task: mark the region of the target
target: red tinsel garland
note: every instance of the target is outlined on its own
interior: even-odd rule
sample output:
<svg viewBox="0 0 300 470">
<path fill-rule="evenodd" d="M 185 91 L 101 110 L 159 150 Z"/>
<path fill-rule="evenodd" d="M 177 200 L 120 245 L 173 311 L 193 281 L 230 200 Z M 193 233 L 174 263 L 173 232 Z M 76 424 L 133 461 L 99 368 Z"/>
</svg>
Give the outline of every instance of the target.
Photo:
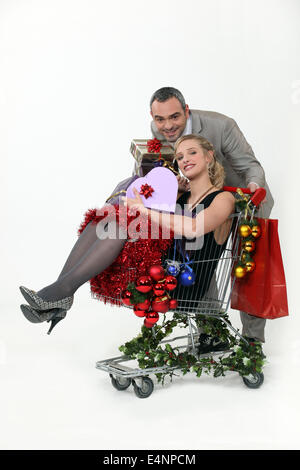
<svg viewBox="0 0 300 470">
<path fill-rule="evenodd" d="M 82 233 L 88 223 L 92 221 L 95 225 L 106 217 L 106 222 L 110 221 L 109 213 L 112 217 L 115 213 L 115 219 L 122 228 L 126 228 L 127 232 L 129 226 L 137 217 L 141 223 L 137 225 L 136 231 L 141 235 L 136 241 L 126 241 L 122 250 L 116 260 L 106 269 L 95 277 L 90 280 L 91 292 L 97 299 L 119 306 L 123 305 L 119 297 L 122 291 L 127 288 L 128 282 L 134 282 L 139 276 L 146 275 L 150 266 L 160 264 L 162 255 L 169 247 L 173 238 L 173 234 L 167 239 L 163 239 L 161 229 L 157 227 L 158 239 L 151 239 L 151 224 L 144 225 L 148 220 L 138 214 L 135 216 L 129 215 L 127 210 L 127 217 L 124 217 L 124 207 L 120 213 L 118 204 L 111 206 L 104 206 L 105 210 L 90 209 L 85 213 L 83 221 L 78 230 L 78 236 Z"/>
</svg>

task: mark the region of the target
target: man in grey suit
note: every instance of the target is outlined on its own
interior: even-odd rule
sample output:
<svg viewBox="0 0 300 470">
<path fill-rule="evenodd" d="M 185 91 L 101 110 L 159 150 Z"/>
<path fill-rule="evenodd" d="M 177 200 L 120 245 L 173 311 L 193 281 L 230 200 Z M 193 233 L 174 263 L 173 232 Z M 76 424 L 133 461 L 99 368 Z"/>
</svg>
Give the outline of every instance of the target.
<svg viewBox="0 0 300 470">
<path fill-rule="evenodd" d="M 269 218 L 274 202 L 265 178 L 265 173 L 260 163 L 256 158 L 253 151 L 236 123 L 232 118 L 216 112 L 196 110 L 190 110 L 183 96 L 179 90 L 171 87 L 165 87 L 156 91 L 152 96 L 150 101 L 151 115 L 153 119 L 151 123 L 151 129 L 153 136 L 162 141 L 167 141 L 172 146 L 181 135 L 194 134 L 204 137 L 214 145 L 218 161 L 223 165 L 226 175 L 225 184 L 229 186 L 247 187 L 253 192 L 259 187 L 264 187 L 266 191 L 266 198 L 258 214 Z M 243 328 L 242 335 L 264 342 L 265 341 L 264 332 L 266 320 L 240 312 Z"/>
</svg>

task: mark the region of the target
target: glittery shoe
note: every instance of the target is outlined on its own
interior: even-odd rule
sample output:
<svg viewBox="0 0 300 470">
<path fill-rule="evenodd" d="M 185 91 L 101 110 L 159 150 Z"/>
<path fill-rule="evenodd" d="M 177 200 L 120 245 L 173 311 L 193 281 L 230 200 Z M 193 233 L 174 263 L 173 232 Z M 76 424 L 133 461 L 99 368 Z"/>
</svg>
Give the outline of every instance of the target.
<svg viewBox="0 0 300 470">
<path fill-rule="evenodd" d="M 73 304 L 73 300 L 74 296 L 66 297 L 60 300 L 54 301 L 46 301 L 39 297 L 36 292 L 27 288 L 23 286 L 20 286 L 20 290 L 23 296 L 28 303 L 34 308 L 40 310 L 47 310 L 57 308 L 61 308 L 65 310 L 69 310 Z"/>
<path fill-rule="evenodd" d="M 51 325 L 49 329 L 47 334 L 50 334 L 56 324 L 60 321 L 65 318 L 66 314 L 66 310 L 60 308 L 56 308 L 48 310 L 43 311 L 34 309 L 29 305 L 22 304 L 20 307 L 26 319 L 33 323 L 40 323 L 45 321 L 50 322 L 51 320 Z"/>
</svg>

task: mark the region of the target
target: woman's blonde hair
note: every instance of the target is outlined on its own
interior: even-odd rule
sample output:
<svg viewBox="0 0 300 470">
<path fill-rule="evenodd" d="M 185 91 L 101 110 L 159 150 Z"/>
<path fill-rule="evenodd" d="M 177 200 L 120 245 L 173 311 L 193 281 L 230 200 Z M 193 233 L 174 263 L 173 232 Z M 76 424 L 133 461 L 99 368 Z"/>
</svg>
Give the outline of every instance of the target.
<svg viewBox="0 0 300 470">
<path fill-rule="evenodd" d="M 224 186 L 225 172 L 223 166 L 218 162 L 216 158 L 216 154 L 215 150 L 213 146 L 208 140 L 203 137 L 196 135 L 192 134 L 188 134 L 181 137 L 176 141 L 175 146 L 175 159 L 176 157 L 177 149 L 180 143 L 187 140 L 195 140 L 205 153 L 212 150 L 213 157 L 212 161 L 208 164 L 208 174 L 212 184 L 217 188 L 220 189 Z"/>
</svg>

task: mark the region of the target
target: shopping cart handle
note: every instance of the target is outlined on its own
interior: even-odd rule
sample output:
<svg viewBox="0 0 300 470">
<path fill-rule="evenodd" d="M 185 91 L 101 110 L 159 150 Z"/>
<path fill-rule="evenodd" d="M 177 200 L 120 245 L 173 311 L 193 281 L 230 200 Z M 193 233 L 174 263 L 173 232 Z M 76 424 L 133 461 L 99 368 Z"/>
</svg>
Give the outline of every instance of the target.
<svg viewBox="0 0 300 470">
<path fill-rule="evenodd" d="M 244 194 L 251 194 L 251 202 L 257 207 L 259 206 L 264 199 L 266 195 L 266 189 L 261 187 L 260 187 L 253 193 L 251 192 L 249 188 L 240 188 Z M 235 191 L 239 188 L 238 187 L 224 186 L 223 189 L 224 191 L 237 192 Z"/>
</svg>

